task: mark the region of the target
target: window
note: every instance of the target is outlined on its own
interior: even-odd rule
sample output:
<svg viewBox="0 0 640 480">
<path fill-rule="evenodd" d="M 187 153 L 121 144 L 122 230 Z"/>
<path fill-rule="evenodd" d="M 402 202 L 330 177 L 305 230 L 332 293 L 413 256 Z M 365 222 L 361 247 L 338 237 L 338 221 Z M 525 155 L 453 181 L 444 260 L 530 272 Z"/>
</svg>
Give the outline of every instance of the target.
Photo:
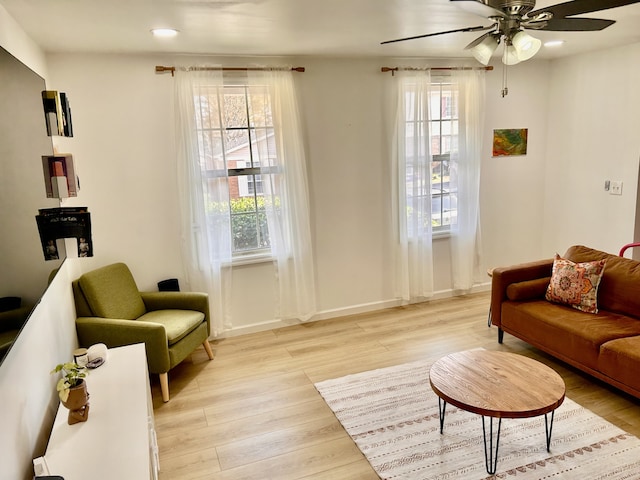
<svg viewBox="0 0 640 480">
<path fill-rule="evenodd" d="M 203 176 L 211 185 L 211 191 L 217 178 L 228 176 L 228 186 L 229 198 L 228 207 L 221 207 L 219 203 L 211 200 L 207 204 L 207 208 L 229 208 L 231 221 L 232 253 L 234 257 L 244 255 L 268 252 L 271 248 L 265 206 L 263 174 L 277 174 L 276 169 L 269 166 L 274 164 L 275 152 L 274 132 L 268 90 L 264 87 L 236 84 L 232 85 L 205 87 L 196 98 L 196 126 L 199 144 L 200 164 Z"/>
<path fill-rule="evenodd" d="M 428 119 L 423 118 L 417 111 L 416 95 L 419 95 L 414 87 L 405 90 L 406 114 L 406 185 L 407 195 L 430 196 L 431 206 L 431 221 L 433 232 L 445 232 L 449 230 L 449 226 L 457 221 L 457 189 L 451 181 L 450 156 L 452 149 L 457 147 L 458 125 L 457 92 L 451 83 L 445 78 L 434 77 L 428 95 L 429 112 Z M 423 181 L 418 170 L 421 155 L 431 154 L 430 175 L 430 191 L 426 188 L 418 188 Z M 428 131 L 430 152 L 420 152 L 418 143 L 414 142 L 413 135 L 425 135 Z M 428 123 L 426 132 L 424 122 Z M 408 200 L 408 205 L 412 204 L 412 200 Z"/>
<path fill-rule="evenodd" d="M 457 214 L 457 191 L 450 180 L 450 155 L 452 148 L 457 148 L 458 129 L 457 94 L 451 84 L 444 81 L 437 81 L 432 83 L 432 89 L 430 101 L 430 122 L 432 165 L 431 163 L 432 173 L 431 192 L 432 200 L 432 224 L 434 231 L 447 231 L 449 225 L 456 222 Z"/>
</svg>

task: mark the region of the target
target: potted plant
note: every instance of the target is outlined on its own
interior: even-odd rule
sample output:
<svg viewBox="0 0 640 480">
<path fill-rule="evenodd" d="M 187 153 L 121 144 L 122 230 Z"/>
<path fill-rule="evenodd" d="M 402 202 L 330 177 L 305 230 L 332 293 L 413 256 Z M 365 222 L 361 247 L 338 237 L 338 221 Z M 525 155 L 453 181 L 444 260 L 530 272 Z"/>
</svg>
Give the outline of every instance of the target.
<svg viewBox="0 0 640 480">
<path fill-rule="evenodd" d="M 89 407 L 88 401 L 89 397 L 84 379 L 87 375 L 85 368 L 73 362 L 66 363 L 57 365 L 50 373 L 62 372 L 62 376 L 58 382 L 56 387 L 62 404 L 69 409 L 69 414 L 68 421 L 69 425 L 80 422 L 84 422 L 88 419 Z"/>
</svg>

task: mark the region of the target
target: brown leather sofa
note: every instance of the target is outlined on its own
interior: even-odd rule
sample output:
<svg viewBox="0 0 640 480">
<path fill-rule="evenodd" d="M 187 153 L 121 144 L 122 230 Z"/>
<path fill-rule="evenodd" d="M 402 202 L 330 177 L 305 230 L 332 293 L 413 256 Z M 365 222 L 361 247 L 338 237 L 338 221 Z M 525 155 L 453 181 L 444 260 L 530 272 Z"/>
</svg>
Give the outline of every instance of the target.
<svg viewBox="0 0 640 480">
<path fill-rule="evenodd" d="M 572 246 L 563 257 L 577 263 L 605 259 L 606 263 L 598 291 L 598 314 L 586 313 L 565 305 L 549 302 L 544 298 L 551 276 L 554 259 L 549 259 L 496 269 L 492 271 L 491 323 L 499 328 L 498 341 L 502 344 L 504 332 L 511 334 L 569 364 L 640 399 L 640 301 L 640 262 L 582 246 Z"/>
</svg>

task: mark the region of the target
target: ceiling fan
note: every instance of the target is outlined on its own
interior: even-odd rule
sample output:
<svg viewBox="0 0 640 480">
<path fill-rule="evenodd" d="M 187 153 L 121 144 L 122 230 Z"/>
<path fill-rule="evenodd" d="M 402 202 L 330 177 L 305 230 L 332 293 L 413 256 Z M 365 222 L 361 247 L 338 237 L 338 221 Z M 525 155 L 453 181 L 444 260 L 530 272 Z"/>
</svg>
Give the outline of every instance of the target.
<svg viewBox="0 0 640 480">
<path fill-rule="evenodd" d="M 523 30 L 572 31 L 600 31 L 610 26 L 616 21 L 612 20 L 574 17 L 579 15 L 632 4 L 640 2 L 640 0 L 574 0 L 534 10 L 536 0 L 450 0 L 463 9 L 487 18 L 492 21 L 492 25 L 470 27 L 385 41 L 385 44 L 446 34 L 462 32 L 487 31 L 470 43 L 466 47 L 478 61 L 484 65 L 488 64 L 499 43 L 504 42 L 503 64 L 513 65 L 533 57 L 541 47 L 541 41 L 528 34 Z"/>
</svg>

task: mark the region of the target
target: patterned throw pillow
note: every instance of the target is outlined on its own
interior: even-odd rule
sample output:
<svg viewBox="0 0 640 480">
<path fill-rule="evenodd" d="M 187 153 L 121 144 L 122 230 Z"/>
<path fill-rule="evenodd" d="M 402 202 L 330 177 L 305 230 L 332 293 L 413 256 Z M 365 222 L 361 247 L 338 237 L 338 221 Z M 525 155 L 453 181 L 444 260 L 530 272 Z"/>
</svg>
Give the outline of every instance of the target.
<svg viewBox="0 0 640 480">
<path fill-rule="evenodd" d="M 545 298 L 550 301 L 569 305 L 581 311 L 594 314 L 598 312 L 597 303 L 597 290 L 604 271 L 606 260 L 601 260 L 579 263 L 575 263 L 556 254 L 554 261 L 551 280 L 547 289 Z"/>
</svg>

